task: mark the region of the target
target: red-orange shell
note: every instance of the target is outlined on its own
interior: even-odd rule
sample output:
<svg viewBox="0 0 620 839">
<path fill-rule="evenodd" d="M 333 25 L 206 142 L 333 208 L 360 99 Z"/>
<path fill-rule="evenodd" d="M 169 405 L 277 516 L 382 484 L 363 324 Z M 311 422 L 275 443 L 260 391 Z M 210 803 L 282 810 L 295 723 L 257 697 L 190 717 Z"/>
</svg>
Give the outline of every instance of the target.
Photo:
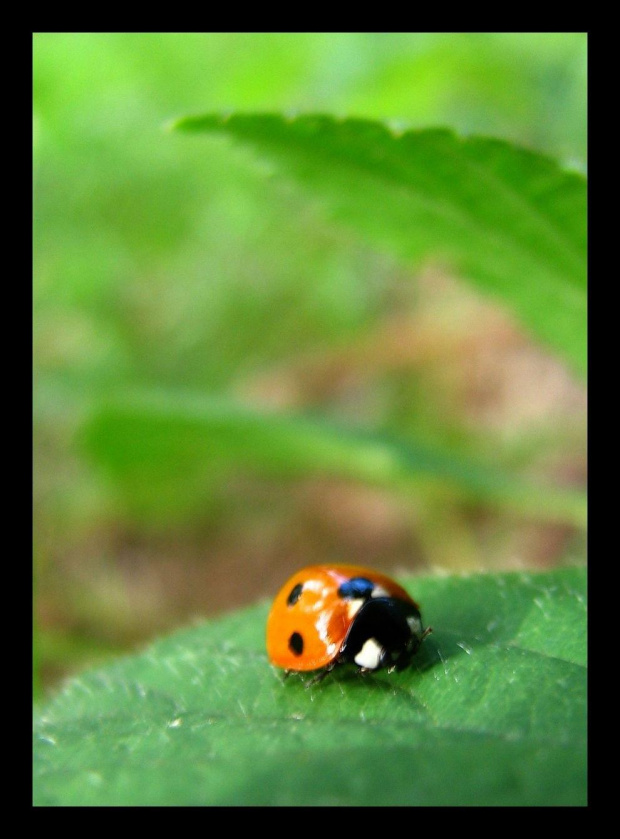
<svg viewBox="0 0 620 839">
<path fill-rule="evenodd" d="M 290 578 L 277 594 L 268 617 L 266 635 L 267 653 L 272 664 L 288 670 L 301 671 L 316 670 L 329 664 L 339 652 L 352 620 L 348 610 L 350 602 L 338 596 L 338 589 L 343 582 L 354 577 L 363 577 L 384 588 L 389 595 L 416 605 L 408 593 L 388 576 L 376 571 L 359 566 L 342 564 L 344 565 L 315 565 L 300 570 Z M 289 640 L 293 633 L 301 634 L 304 640 L 303 655 L 294 655 L 289 646 Z M 303 596 L 292 606 L 288 604 L 289 595 L 299 584 L 303 584 Z"/>
</svg>

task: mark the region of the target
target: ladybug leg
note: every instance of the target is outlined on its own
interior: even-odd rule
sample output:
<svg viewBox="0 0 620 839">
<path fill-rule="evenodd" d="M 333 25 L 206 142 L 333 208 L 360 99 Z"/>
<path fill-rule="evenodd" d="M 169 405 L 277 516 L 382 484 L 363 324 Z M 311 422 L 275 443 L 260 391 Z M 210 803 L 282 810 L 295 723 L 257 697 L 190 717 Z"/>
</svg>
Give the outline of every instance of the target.
<svg viewBox="0 0 620 839">
<path fill-rule="evenodd" d="M 395 670 L 399 672 L 406 668 L 410 664 L 413 654 L 412 650 L 403 650 L 396 660 L 389 669 L 391 673 Z"/>
<path fill-rule="evenodd" d="M 311 679 L 306 683 L 306 688 L 314 685 L 322 681 L 340 662 L 337 659 L 326 666 L 321 670 Z"/>
<path fill-rule="evenodd" d="M 430 634 L 431 634 L 433 630 L 432 627 L 427 627 L 420 638 L 420 643 Z"/>
<path fill-rule="evenodd" d="M 421 635 L 417 644 L 413 647 L 408 647 L 401 651 L 401 652 L 390 669 L 391 671 L 395 670 L 399 672 L 406 668 L 410 663 L 411 659 L 418 650 L 422 642 L 428 635 L 432 633 L 432 627 L 427 627 Z"/>
</svg>

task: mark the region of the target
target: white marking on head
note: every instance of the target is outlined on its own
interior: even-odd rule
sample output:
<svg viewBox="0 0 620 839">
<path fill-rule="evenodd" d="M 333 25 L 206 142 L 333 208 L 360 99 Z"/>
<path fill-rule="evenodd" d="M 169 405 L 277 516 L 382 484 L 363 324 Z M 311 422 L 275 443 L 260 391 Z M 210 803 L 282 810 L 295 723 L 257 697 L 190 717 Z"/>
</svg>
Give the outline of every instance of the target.
<svg viewBox="0 0 620 839">
<path fill-rule="evenodd" d="M 347 615 L 350 620 L 352 620 L 364 603 L 365 601 L 362 599 L 353 599 L 346 602 Z"/>
<path fill-rule="evenodd" d="M 422 627 L 421 620 L 414 616 L 408 616 L 406 619 L 408 625 L 411 631 L 412 635 L 419 637 L 422 632 Z"/>
<path fill-rule="evenodd" d="M 369 669 L 376 669 L 380 662 L 384 648 L 373 638 L 369 638 L 364 644 L 361 650 L 354 658 L 355 663 L 364 668 Z"/>
<path fill-rule="evenodd" d="M 372 598 L 381 597 L 389 597 L 390 595 L 386 589 L 379 585 L 375 584 L 372 590 L 371 595 Z"/>
</svg>

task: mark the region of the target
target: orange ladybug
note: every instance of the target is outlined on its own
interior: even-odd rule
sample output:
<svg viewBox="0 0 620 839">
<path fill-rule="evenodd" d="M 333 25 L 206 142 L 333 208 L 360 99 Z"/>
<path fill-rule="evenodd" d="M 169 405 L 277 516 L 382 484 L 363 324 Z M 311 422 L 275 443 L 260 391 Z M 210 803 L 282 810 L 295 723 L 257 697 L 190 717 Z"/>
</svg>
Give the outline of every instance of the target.
<svg viewBox="0 0 620 839">
<path fill-rule="evenodd" d="M 366 568 L 344 564 L 310 566 L 299 571 L 289 579 L 276 596 L 268 617 L 266 636 L 267 653 L 272 664 L 289 672 L 321 670 L 312 682 L 320 680 L 338 665 L 348 663 L 356 665 L 361 672 L 375 671 L 386 667 L 391 671 L 406 667 L 424 639 L 432 630 L 423 628 L 419 607 L 402 587 L 385 574 Z"/>
</svg>

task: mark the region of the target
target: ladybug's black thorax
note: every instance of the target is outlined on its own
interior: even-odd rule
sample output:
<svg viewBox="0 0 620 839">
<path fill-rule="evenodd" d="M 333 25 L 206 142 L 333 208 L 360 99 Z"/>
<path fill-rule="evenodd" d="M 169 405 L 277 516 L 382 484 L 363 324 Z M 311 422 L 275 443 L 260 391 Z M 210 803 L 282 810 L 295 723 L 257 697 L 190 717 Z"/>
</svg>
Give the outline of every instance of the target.
<svg viewBox="0 0 620 839">
<path fill-rule="evenodd" d="M 396 662 L 399 668 L 407 663 L 419 646 L 419 639 L 412 626 L 421 627 L 420 613 L 414 604 L 388 596 L 368 599 L 360 608 L 352 622 L 338 656 L 339 662 L 355 662 L 367 642 L 373 643 L 382 650 L 380 659 L 376 665 L 363 669 L 378 669 Z"/>
</svg>

